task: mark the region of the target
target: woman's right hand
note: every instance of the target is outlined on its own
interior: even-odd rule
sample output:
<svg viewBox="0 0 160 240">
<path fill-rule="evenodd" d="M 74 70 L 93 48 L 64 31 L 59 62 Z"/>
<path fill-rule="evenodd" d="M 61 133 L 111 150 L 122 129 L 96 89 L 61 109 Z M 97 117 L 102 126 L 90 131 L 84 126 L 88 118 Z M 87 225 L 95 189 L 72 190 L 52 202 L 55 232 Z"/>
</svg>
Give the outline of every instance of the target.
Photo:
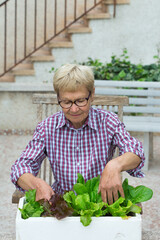
<svg viewBox="0 0 160 240">
<path fill-rule="evenodd" d="M 34 176 L 33 174 L 29 173 L 24 173 L 26 174 L 21 175 L 17 182 L 18 185 L 23 189 L 28 191 L 30 189 L 36 189 L 36 201 L 43 199 L 47 200 L 49 201 L 51 197 L 54 193 L 53 189 L 43 180 L 39 178 Z"/>
<path fill-rule="evenodd" d="M 53 189 L 43 180 L 39 178 L 37 178 L 36 191 L 36 201 L 43 199 L 47 200 L 49 201 L 51 197 L 54 193 Z"/>
</svg>

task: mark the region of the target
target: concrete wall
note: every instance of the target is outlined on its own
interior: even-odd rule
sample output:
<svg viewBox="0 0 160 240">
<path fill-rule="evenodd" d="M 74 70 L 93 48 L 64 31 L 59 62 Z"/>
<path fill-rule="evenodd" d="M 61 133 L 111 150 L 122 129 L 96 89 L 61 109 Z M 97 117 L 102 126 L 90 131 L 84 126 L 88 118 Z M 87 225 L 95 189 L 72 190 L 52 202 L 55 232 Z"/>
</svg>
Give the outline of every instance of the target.
<svg viewBox="0 0 160 240">
<path fill-rule="evenodd" d="M 26 130 L 32 130 L 36 127 L 37 123 L 36 116 L 36 106 L 32 104 L 32 96 L 33 92 L 4 92 L 0 94 L 0 103 L 1 101 L 0 108 L 0 130 L 14 129 L 15 130 L 19 129 Z"/>
<path fill-rule="evenodd" d="M 149 64 L 155 62 L 153 56 L 157 54 L 157 46 L 160 50 L 160 32 L 159 28 L 160 24 L 160 0 L 131 0 L 129 5 L 121 5 L 117 6 L 116 14 L 116 18 L 108 20 L 91 20 L 89 25 L 92 29 L 92 33 L 88 34 L 75 34 L 71 37 L 74 44 L 74 49 L 62 51 L 59 49 L 54 49 L 53 54 L 56 60 L 54 64 L 56 68 L 57 67 L 66 62 L 73 62 L 75 59 L 79 62 L 86 61 L 88 57 L 97 58 L 104 62 L 106 61 L 110 61 L 112 55 L 114 54 L 118 56 L 122 55 L 122 49 L 127 48 L 130 59 L 133 63 L 138 63 Z M 110 12 L 112 13 L 113 8 L 110 8 Z"/>
<path fill-rule="evenodd" d="M 33 131 L 37 125 L 38 122 L 37 117 L 37 104 L 33 104 L 32 102 L 33 94 L 36 93 L 47 93 L 54 94 L 53 84 L 40 84 L 36 85 L 30 84 L 8 83 L 1 83 L 0 86 L 0 133 L 6 131 L 11 130 L 15 131 L 20 130 L 24 131 L 31 130 Z M 48 115 L 52 115 L 55 111 L 54 107 L 53 106 L 48 109 Z M 42 118 L 46 118 L 43 115 Z"/>
</svg>

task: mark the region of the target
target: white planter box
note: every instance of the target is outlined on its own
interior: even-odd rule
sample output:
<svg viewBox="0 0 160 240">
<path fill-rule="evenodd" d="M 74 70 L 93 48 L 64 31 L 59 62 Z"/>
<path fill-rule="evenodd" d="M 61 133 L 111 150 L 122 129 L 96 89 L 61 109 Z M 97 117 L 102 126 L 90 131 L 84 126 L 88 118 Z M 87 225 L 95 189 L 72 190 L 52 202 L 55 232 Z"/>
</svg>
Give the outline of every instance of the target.
<svg viewBox="0 0 160 240">
<path fill-rule="evenodd" d="M 35 217 L 29 218 L 25 220 L 21 218 L 21 214 L 19 210 L 18 210 L 16 218 L 16 240 L 51 240 L 55 239 L 60 240 L 90 240 L 88 239 L 95 240 L 99 239 L 112 240 L 141 240 L 141 214 L 134 217 L 130 217 L 128 220 L 124 220 L 120 217 L 92 217 L 92 221 L 90 225 L 85 228 L 80 221 L 80 217 L 68 217 L 61 220 L 57 220 L 56 218 L 52 217 Z M 20 198 L 19 207 L 22 208 L 23 206 L 24 198 Z"/>
</svg>

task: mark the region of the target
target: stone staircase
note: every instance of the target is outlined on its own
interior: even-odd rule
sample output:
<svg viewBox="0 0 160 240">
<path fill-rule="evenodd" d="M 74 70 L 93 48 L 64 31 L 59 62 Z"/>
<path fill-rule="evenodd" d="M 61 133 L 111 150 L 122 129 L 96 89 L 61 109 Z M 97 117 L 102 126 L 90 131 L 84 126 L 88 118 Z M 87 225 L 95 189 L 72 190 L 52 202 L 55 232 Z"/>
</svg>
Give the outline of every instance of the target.
<svg viewBox="0 0 160 240">
<path fill-rule="evenodd" d="M 111 15 L 109 12 L 109 5 L 113 5 L 114 4 L 114 0 L 105 0 L 102 4 L 98 6 L 86 15 L 71 26 L 64 32 L 63 32 L 58 36 L 25 60 L 8 73 L 4 75 L 4 76 L 0 78 L 0 82 L 22 82 L 24 83 L 25 81 L 30 82 L 36 81 L 38 80 L 34 80 L 36 73 L 36 68 L 42 70 L 42 62 L 43 64 L 43 68 L 47 69 L 46 70 L 45 75 L 48 70 L 48 72 L 56 63 L 57 59 L 55 59 L 54 54 L 54 50 L 57 49 L 61 49 L 61 51 L 67 51 L 67 49 L 75 48 L 72 40 L 72 36 L 76 34 L 88 34 L 92 32 L 92 28 L 89 25 L 90 20 L 106 19 L 111 19 Z M 130 0 L 117 0 L 117 4 L 129 4 Z M 46 79 L 47 80 L 43 80 L 44 82 L 49 80 L 47 76 Z"/>
</svg>

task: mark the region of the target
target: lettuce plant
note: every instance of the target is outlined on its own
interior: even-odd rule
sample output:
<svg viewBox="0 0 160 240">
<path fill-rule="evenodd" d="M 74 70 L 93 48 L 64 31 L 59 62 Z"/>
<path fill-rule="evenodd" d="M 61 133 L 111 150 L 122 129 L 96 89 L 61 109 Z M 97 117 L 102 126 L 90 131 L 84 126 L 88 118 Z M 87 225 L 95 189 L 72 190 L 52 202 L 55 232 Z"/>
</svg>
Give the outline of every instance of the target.
<svg viewBox="0 0 160 240">
<path fill-rule="evenodd" d="M 43 207 L 39 202 L 35 201 L 36 197 L 36 189 L 32 189 L 34 190 L 30 190 L 25 193 L 25 201 L 23 207 L 23 209 L 19 209 L 21 213 L 22 218 L 25 219 L 29 218 L 30 217 L 40 217 L 41 215 L 44 211 Z"/>
<path fill-rule="evenodd" d="M 141 213 L 141 208 L 137 204 L 150 199 L 153 194 L 152 190 L 144 186 L 139 186 L 135 188 L 128 184 L 128 179 L 125 179 L 122 186 L 125 194 L 125 198 L 119 197 L 119 199 L 110 205 L 102 201 L 101 195 L 98 191 L 99 184 L 100 180 L 100 176 L 91 179 L 85 182 L 83 176 L 78 173 L 77 183 L 73 187 L 74 191 L 70 191 L 64 194 L 63 198 L 68 204 L 68 205 L 74 209 L 74 215 L 80 216 L 80 220 L 84 226 L 88 226 L 92 220 L 91 217 L 94 216 L 98 217 L 101 216 L 120 216 L 124 218 L 128 217 L 129 214 L 132 215 L 136 213 Z"/>
<path fill-rule="evenodd" d="M 78 172 L 77 181 L 73 187 L 73 191 L 69 191 L 63 195 L 54 194 L 49 202 L 43 199 L 37 202 L 35 200 L 36 190 L 30 190 L 26 192 L 25 199 L 25 203 L 22 210 L 21 208 L 20 210 L 23 218 L 25 219 L 29 217 L 50 216 L 58 218 L 56 219 L 61 219 L 67 216 L 80 216 L 80 221 L 84 226 L 88 226 L 92 222 L 92 217 L 109 216 L 119 216 L 123 218 L 128 218 L 128 216 L 133 216 L 137 213 L 141 213 L 141 207 L 137 205 L 142 202 L 147 201 L 152 198 L 153 192 L 151 189 L 146 187 L 142 185 L 135 187 L 128 184 L 128 180 L 127 178 L 124 180 L 122 185 L 124 190 L 125 198 L 119 197 L 119 199 L 110 205 L 102 201 L 101 195 L 98 191 L 100 180 L 100 175 L 85 182 L 83 176 Z"/>
<path fill-rule="evenodd" d="M 55 217 L 58 219 L 61 219 L 67 216 L 68 216 L 72 215 L 73 211 L 73 209 L 68 206 L 67 202 L 65 202 L 65 201 L 61 195 L 55 193 L 51 198 L 50 201 L 45 201 L 47 200 L 42 199 L 38 201 L 34 200 L 36 199 L 36 191 L 34 188 L 33 190 L 29 190 L 25 195 L 25 201 L 22 209 L 19 208 L 20 212 L 21 210 L 21 215 L 23 219 L 26 219 L 30 217 L 38 217 L 42 216 Z"/>
</svg>

